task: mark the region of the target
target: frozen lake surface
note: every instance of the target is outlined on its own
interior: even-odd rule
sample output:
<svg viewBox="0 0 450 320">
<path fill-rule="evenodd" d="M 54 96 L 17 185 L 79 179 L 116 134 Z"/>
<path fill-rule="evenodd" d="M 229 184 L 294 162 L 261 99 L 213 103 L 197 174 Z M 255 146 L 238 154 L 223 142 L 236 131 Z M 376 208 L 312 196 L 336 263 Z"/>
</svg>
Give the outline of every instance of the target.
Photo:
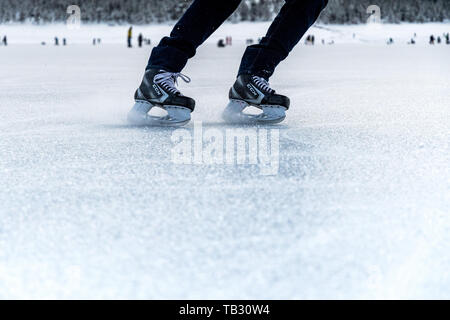
<svg viewBox="0 0 450 320">
<path fill-rule="evenodd" d="M 149 54 L 149 48 L 129 50 L 114 41 L 96 47 L 80 42 L 65 47 L 43 46 L 28 40 L 0 49 L 0 298 L 246 298 L 256 299 L 331 298 L 450 298 L 450 147 L 449 143 L 450 97 L 450 46 L 406 45 L 406 41 L 388 47 L 383 41 L 353 41 L 346 29 L 339 34 L 347 40 L 332 46 L 298 47 L 270 81 L 276 90 L 291 97 L 292 107 L 284 124 L 271 128 L 279 131 L 279 169 L 275 175 L 264 176 L 255 165 L 178 165 L 171 161 L 173 129 L 131 127 L 124 122 Z M 184 72 L 194 80 L 189 85 L 181 83 L 181 90 L 198 101 L 193 120 L 202 122 L 204 130 L 213 128 L 223 132 L 236 127 L 224 125 L 220 118 L 245 45 L 238 36 L 233 47 L 218 50 L 212 41 L 203 46 Z M 241 32 L 238 26 L 226 25 L 223 34 Z M 193 134 L 194 123 L 185 128 Z M 10 25 L 6 31 L 20 30 Z"/>
</svg>

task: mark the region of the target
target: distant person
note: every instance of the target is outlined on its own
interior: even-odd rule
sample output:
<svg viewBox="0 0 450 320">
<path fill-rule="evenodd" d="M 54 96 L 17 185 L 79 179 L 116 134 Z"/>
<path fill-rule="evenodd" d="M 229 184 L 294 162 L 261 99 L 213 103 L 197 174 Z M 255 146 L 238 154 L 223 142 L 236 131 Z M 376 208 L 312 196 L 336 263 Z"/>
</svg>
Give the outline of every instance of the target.
<svg viewBox="0 0 450 320">
<path fill-rule="evenodd" d="M 305 45 L 308 45 L 310 43 L 311 39 L 310 35 L 308 35 L 305 41 Z"/>
<path fill-rule="evenodd" d="M 416 43 L 414 39 L 415 38 L 411 38 L 411 40 L 406 44 L 413 45 Z"/>
<path fill-rule="evenodd" d="M 132 48 L 132 35 L 133 27 L 130 27 L 128 30 L 127 36 L 127 40 L 128 48 Z"/>
<path fill-rule="evenodd" d="M 430 38 L 430 42 L 429 40 L 430 45 L 434 45 L 435 43 L 435 39 L 434 35 L 431 35 Z"/>
<path fill-rule="evenodd" d="M 3 45 L 5 46 L 9 45 L 8 44 L 7 36 L 5 35 L 2 40 Z"/>
<path fill-rule="evenodd" d="M 59 46 L 59 41 L 58 37 L 56 37 L 54 38 L 55 42 L 55 46 Z"/>
<path fill-rule="evenodd" d="M 312 45 L 315 45 L 315 37 L 313 34 L 311 40 L 312 41 Z"/>
<path fill-rule="evenodd" d="M 97 38 L 97 42 L 100 46 L 101 42 L 101 38 Z"/>
<path fill-rule="evenodd" d="M 63 38 L 63 46 L 66 46 L 67 45 L 67 41 L 66 38 Z"/>
<path fill-rule="evenodd" d="M 227 36 L 226 39 L 226 45 L 232 46 L 232 37 L 231 36 Z"/>
<path fill-rule="evenodd" d="M 98 39 L 94 38 L 92 44 L 95 46 L 97 42 L 97 40 Z"/>
<path fill-rule="evenodd" d="M 437 43 L 440 44 L 441 44 L 441 38 L 439 35 L 437 38 Z"/>
<path fill-rule="evenodd" d="M 450 33 L 447 33 L 445 36 L 446 40 L 446 44 L 449 45 L 450 43 Z"/>
<path fill-rule="evenodd" d="M 316 38 L 312 35 L 308 35 L 305 42 L 306 45 L 314 45 L 315 39 Z"/>
<path fill-rule="evenodd" d="M 221 48 L 222 48 L 226 47 L 226 45 L 223 39 L 220 39 L 217 44 L 218 47 Z"/>
<path fill-rule="evenodd" d="M 177 79 L 181 79 L 188 83 L 192 80 L 181 73 L 190 59 L 194 57 L 198 49 L 239 7 L 241 0 L 194 0 L 168 36 L 163 38 L 153 50 L 145 71 L 144 78 L 134 96 L 135 104 L 127 117 L 131 123 L 149 125 L 183 125 L 190 121 L 196 103 L 193 99 L 183 95 L 177 88 Z M 222 115 L 227 122 L 278 123 L 285 119 L 290 102 L 287 96 L 277 94 L 270 86 L 269 80 L 280 63 L 285 60 L 307 31 L 312 26 L 328 3 L 328 0 L 283 0 L 283 6 L 259 44 L 248 46 L 242 58 L 240 67 L 229 91 L 229 104 Z M 148 113 L 155 105 L 166 110 L 168 114 L 160 118 L 149 116 Z M 261 108 L 263 113 L 257 116 L 249 115 L 241 111 L 250 106 Z M 211 81 L 216 81 L 212 70 L 208 70 L 212 77 Z M 263 1 L 255 2 L 255 6 L 259 6 Z M 223 40 L 218 42 L 220 46 L 224 45 Z M 240 30 L 241 33 L 248 30 Z"/>
<path fill-rule="evenodd" d="M 144 41 L 143 36 L 141 32 L 138 37 L 138 46 L 141 47 L 142 47 L 143 41 L 143 39 Z"/>
<path fill-rule="evenodd" d="M 389 38 L 389 40 L 387 42 L 388 45 L 390 45 L 394 44 L 394 42 L 393 38 Z"/>
</svg>

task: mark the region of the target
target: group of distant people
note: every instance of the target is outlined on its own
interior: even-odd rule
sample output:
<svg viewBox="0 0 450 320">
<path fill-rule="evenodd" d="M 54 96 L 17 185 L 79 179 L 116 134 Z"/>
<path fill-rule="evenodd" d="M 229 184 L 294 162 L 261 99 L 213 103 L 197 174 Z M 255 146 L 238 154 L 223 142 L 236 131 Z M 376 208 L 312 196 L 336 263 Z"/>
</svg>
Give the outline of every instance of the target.
<svg viewBox="0 0 450 320">
<path fill-rule="evenodd" d="M 59 39 L 60 38 L 56 37 L 54 39 L 54 44 L 55 46 L 59 46 Z M 63 46 L 66 46 L 67 45 L 67 41 L 66 38 L 63 38 L 62 40 Z"/>
<path fill-rule="evenodd" d="M 59 46 L 60 44 L 60 40 L 56 35 L 54 38 L 54 44 L 55 46 Z M 67 40 L 68 39 L 64 38 L 62 40 L 62 45 L 65 46 L 67 45 Z M 42 43 L 41 41 L 41 45 L 45 46 L 47 44 L 44 40 Z"/>
<path fill-rule="evenodd" d="M 227 46 L 231 46 L 233 40 L 231 36 L 228 36 L 224 39 L 220 39 L 217 44 L 218 48 L 223 48 Z M 142 47 L 144 43 L 151 46 L 151 40 L 144 38 L 141 32 L 137 39 L 139 47 Z M 132 49 L 133 27 L 129 27 L 127 35 L 127 46 Z M 443 42 L 440 36 L 435 37 L 434 35 L 431 35 L 429 39 L 429 45 L 440 44 Z M 315 45 L 315 35 L 308 35 L 305 41 L 305 45 Z M 6 34 L 2 38 L 0 35 L 1 43 L 2 45 L 7 46 L 8 44 L 8 39 Z M 443 36 L 447 45 L 450 45 L 450 33 L 444 33 Z M 417 43 L 416 42 L 417 35 L 418 34 L 414 33 L 414 37 L 410 39 L 410 40 L 407 44 L 413 45 Z M 101 43 L 101 38 L 94 38 L 92 42 L 94 46 Z M 58 47 L 60 43 L 58 37 L 54 37 L 54 45 Z M 247 45 L 252 45 L 255 41 L 252 39 L 247 39 L 246 42 Z M 393 38 L 389 38 L 387 42 L 388 46 L 394 44 Z M 63 37 L 62 41 L 62 45 L 65 46 L 67 45 L 67 39 Z M 322 38 L 322 44 L 325 44 L 325 40 Z M 44 45 L 47 43 L 43 42 L 40 44 Z M 334 44 L 334 41 L 333 41 L 328 44 Z M 258 38 L 258 42 L 262 41 Z M 355 38 L 355 35 L 352 36 Z"/>
<path fill-rule="evenodd" d="M 224 39 L 219 39 L 218 43 L 217 44 L 218 47 L 221 48 L 225 48 L 227 46 L 232 46 L 232 42 L 233 40 L 231 36 L 228 36 Z"/>
<path fill-rule="evenodd" d="M 434 35 L 430 35 L 429 40 L 429 44 L 431 45 L 440 44 L 443 42 L 441 37 L 439 36 L 435 37 Z M 445 39 L 445 43 L 448 45 L 450 45 L 450 33 L 444 33 L 443 36 Z M 415 32 L 414 36 L 407 44 L 413 45 L 416 44 L 416 40 L 414 39 L 418 36 L 417 35 Z"/>
<path fill-rule="evenodd" d="M 151 45 L 151 40 L 149 39 L 144 38 L 142 34 L 139 34 L 138 39 L 138 46 L 141 47 L 144 43 L 148 45 Z M 132 48 L 132 27 L 131 27 L 128 32 L 128 37 L 127 41 L 128 43 L 128 47 Z M 8 39 L 6 35 L 2 37 L 0 37 L 1 43 L 2 45 L 7 46 L 8 44 Z M 93 46 L 101 44 L 101 38 L 93 38 L 92 42 Z M 56 36 L 54 38 L 54 45 L 59 47 L 60 43 L 60 38 Z M 65 46 L 67 45 L 67 40 L 66 38 L 62 38 L 62 45 Z M 41 44 L 41 45 L 45 46 L 47 44 L 44 40 Z"/>
<path fill-rule="evenodd" d="M 429 44 L 432 45 L 434 45 L 437 41 L 437 44 L 441 44 L 442 42 L 442 40 L 440 36 L 434 37 L 436 36 L 432 35 L 430 37 Z M 450 45 L 450 34 L 448 33 L 444 33 L 443 36 L 447 45 Z"/>
<path fill-rule="evenodd" d="M 101 39 L 99 38 L 94 38 L 92 43 L 93 43 L 94 46 L 101 43 Z M 59 46 L 60 45 L 60 41 L 58 37 L 55 37 L 54 40 L 54 44 L 55 46 Z M 66 38 L 63 38 L 62 40 L 62 44 L 63 46 L 67 46 L 68 43 Z M 41 45 L 45 46 L 47 44 L 44 40 L 42 43 L 41 41 Z"/>
<path fill-rule="evenodd" d="M 309 35 L 306 37 L 305 44 L 306 45 L 310 45 L 314 46 L 315 44 L 315 36 L 313 35 Z M 322 45 L 326 45 L 326 44 L 330 45 L 334 45 L 335 44 L 334 40 L 331 40 L 327 43 L 325 39 L 322 39 L 321 41 Z M 355 37 L 355 35 L 352 36 Z"/>
<path fill-rule="evenodd" d="M 254 40 L 252 38 L 248 38 L 246 41 L 247 46 L 248 45 L 252 45 L 254 44 Z M 258 38 L 257 42 L 260 43 L 262 40 L 262 38 Z"/>
<path fill-rule="evenodd" d="M 305 45 L 315 45 L 315 36 L 313 35 L 308 35 L 305 40 Z M 246 44 L 249 45 L 250 45 L 254 44 L 254 40 L 250 38 L 246 40 Z M 332 45 L 335 43 L 334 40 L 328 41 L 328 45 Z M 322 39 L 321 42 L 324 45 L 326 45 L 327 43 L 325 39 Z M 260 38 L 259 37 L 258 42 L 261 42 L 262 38 Z"/>
<path fill-rule="evenodd" d="M 151 45 L 151 40 L 146 38 L 145 39 L 141 32 L 137 38 L 138 46 L 141 47 L 143 46 L 143 44 L 150 45 Z M 131 27 L 128 29 L 127 36 L 127 44 L 128 48 L 132 48 L 133 47 L 132 43 L 133 35 L 133 27 Z"/>
</svg>

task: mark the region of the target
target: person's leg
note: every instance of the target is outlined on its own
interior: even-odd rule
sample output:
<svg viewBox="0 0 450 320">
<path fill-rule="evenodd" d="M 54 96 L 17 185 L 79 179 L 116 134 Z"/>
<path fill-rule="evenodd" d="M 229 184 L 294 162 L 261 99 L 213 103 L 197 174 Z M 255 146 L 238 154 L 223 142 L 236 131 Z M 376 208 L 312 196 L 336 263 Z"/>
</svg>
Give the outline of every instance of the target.
<svg viewBox="0 0 450 320">
<path fill-rule="evenodd" d="M 267 35 L 263 38 L 259 44 L 248 47 L 243 57 L 238 75 L 247 74 L 256 75 L 265 78 L 267 81 L 273 74 L 275 69 L 280 62 L 287 58 L 292 49 L 296 46 L 302 37 L 311 26 L 317 19 L 323 9 L 327 6 L 328 0 L 287 0 L 269 29 Z"/>
<path fill-rule="evenodd" d="M 198 47 L 236 10 L 242 0 L 195 0 L 180 20 L 175 26 L 169 37 L 163 38 L 157 47 L 156 46 L 153 50 L 146 70 L 156 68 L 172 72 L 180 72 L 185 66 L 188 60 L 194 56 Z"/>
</svg>

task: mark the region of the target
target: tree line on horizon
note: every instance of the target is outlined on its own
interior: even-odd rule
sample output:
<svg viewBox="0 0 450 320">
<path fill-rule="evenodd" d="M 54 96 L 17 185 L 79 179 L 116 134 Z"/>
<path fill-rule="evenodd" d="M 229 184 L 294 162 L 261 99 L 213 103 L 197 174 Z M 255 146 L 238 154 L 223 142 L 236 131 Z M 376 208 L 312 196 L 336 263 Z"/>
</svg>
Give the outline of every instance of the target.
<svg viewBox="0 0 450 320">
<path fill-rule="evenodd" d="M 0 0 L 0 23 L 19 22 L 25 22 L 39 24 L 44 23 L 65 22 L 69 16 L 66 12 L 68 6 L 78 2 L 81 12 L 81 20 L 87 23 L 142 24 L 173 22 L 180 17 L 193 0 L 80 0 L 76 1 L 70 0 Z M 376 4 L 381 8 L 381 20 L 388 23 L 411 22 L 442 22 L 450 19 L 450 0 L 329 0 L 328 6 L 319 18 L 319 22 L 327 24 L 354 24 L 367 22 L 369 15 L 366 11 L 369 5 Z M 273 19 L 284 3 L 284 0 L 243 0 L 237 11 L 228 19 L 233 22 L 246 21 L 267 21 Z"/>
</svg>

